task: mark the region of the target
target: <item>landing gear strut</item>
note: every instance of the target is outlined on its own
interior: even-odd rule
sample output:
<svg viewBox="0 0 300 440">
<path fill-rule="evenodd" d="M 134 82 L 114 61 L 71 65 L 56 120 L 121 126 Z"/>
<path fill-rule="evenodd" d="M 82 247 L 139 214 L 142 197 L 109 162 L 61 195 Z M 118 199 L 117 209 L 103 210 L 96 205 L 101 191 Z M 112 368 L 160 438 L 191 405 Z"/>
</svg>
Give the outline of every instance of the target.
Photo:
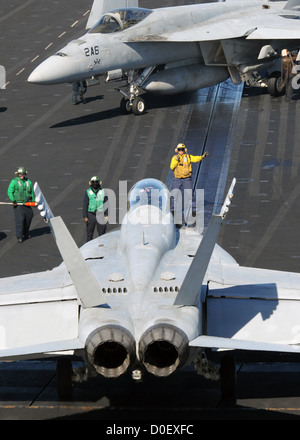
<svg viewBox="0 0 300 440">
<path fill-rule="evenodd" d="M 145 101 L 139 96 L 139 88 L 146 80 L 151 74 L 156 67 L 150 67 L 143 70 L 141 74 L 134 80 L 133 77 L 136 72 L 131 70 L 128 74 L 128 82 L 129 86 L 125 92 L 118 88 L 118 91 L 125 96 L 121 100 L 120 106 L 122 113 L 127 114 L 132 112 L 136 115 L 140 115 L 144 113 L 146 108 Z"/>
<path fill-rule="evenodd" d="M 57 360 L 56 369 L 57 391 L 60 400 L 69 400 L 72 396 L 72 391 L 73 387 L 72 380 L 72 364 L 70 360 L 65 358 L 61 358 Z"/>
</svg>

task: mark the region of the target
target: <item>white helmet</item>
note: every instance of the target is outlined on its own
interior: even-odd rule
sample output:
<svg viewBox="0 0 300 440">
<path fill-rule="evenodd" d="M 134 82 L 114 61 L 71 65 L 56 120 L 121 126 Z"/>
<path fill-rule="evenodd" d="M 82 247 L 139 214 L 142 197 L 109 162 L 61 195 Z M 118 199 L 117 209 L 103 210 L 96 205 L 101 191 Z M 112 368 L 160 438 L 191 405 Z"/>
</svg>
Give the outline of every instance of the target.
<svg viewBox="0 0 300 440">
<path fill-rule="evenodd" d="M 287 49 L 283 49 L 281 52 L 281 56 L 287 56 L 288 54 L 288 50 Z"/>
</svg>

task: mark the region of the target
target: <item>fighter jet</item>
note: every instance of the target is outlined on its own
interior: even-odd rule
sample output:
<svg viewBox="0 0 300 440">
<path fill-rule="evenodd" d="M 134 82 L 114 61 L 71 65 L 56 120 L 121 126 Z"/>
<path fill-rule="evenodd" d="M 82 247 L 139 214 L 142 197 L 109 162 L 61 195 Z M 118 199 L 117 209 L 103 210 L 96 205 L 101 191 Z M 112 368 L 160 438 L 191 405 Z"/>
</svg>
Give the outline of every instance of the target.
<svg viewBox="0 0 300 440">
<path fill-rule="evenodd" d="M 104 74 L 107 81 L 125 81 L 124 87 L 117 88 L 123 96 L 120 106 L 123 112 L 143 113 L 145 109 L 145 101 L 140 95 L 142 91 L 160 94 L 173 94 L 195 90 L 218 84 L 230 77 L 235 85 L 243 81 L 252 86 L 263 84 L 264 72 L 269 68 L 270 87 L 275 91 L 280 70 L 276 65 L 283 49 L 298 49 L 300 44 L 299 31 L 300 1 L 229 0 L 222 2 L 152 9 L 138 8 L 138 0 L 95 0 L 87 25 L 88 32 L 70 43 L 40 64 L 29 76 L 28 82 L 38 84 L 54 84 L 101 78 Z"/>
<path fill-rule="evenodd" d="M 129 371 L 134 379 L 139 379 L 145 374 L 166 377 L 194 362 L 197 366 L 206 348 L 274 351 L 298 353 L 300 348 L 299 314 L 298 310 L 300 274 L 242 267 L 224 250 L 216 244 L 219 230 L 231 203 L 235 182 L 235 178 L 218 213 L 214 214 L 203 231 L 198 226 L 197 215 L 193 223 L 176 228 L 170 208 L 170 192 L 162 182 L 154 179 L 143 179 L 135 184 L 128 194 L 128 209 L 119 228 L 95 239 L 78 248 L 60 216 L 54 216 L 38 184 L 34 185 L 36 200 L 41 214 L 50 227 L 63 260 L 59 266 L 50 271 L 0 279 L 0 361 L 50 357 L 58 357 L 57 377 L 58 393 L 61 398 L 70 398 L 75 381 L 99 374 L 109 379 L 118 377 Z M 234 369 L 220 369 L 231 373 L 221 375 L 224 384 L 233 383 Z M 72 373 L 72 359 L 82 358 L 82 367 Z"/>
</svg>

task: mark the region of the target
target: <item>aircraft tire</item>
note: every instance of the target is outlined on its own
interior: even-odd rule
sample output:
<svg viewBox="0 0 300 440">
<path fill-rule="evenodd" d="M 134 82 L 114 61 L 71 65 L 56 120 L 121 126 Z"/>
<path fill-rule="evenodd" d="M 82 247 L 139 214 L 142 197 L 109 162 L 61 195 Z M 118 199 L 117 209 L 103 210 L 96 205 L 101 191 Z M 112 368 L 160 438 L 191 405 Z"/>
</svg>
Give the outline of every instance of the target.
<svg viewBox="0 0 300 440">
<path fill-rule="evenodd" d="M 61 400 L 69 400 L 72 396 L 72 364 L 70 360 L 65 358 L 62 358 L 57 360 L 56 369 L 57 391 L 58 395 Z"/>
<path fill-rule="evenodd" d="M 145 111 L 145 102 L 142 98 L 138 97 L 133 101 L 132 106 L 132 110 L 135 115 L 140 115 L 144 113 Z"/>
<path fill-rule="evenodd" d="M 236 395 L 236 370 L 234 358 L 231 356 L 224 356 L 221 360 L 220 379 L 221 377 L 221 390 L 222 398 L 229 399 L 235 399 Z"/>
<path fill-rule="evenodd" d="M 284 89 L 284 86 L 282 86 L 282 80 L 281 76 L 273 76 L 268 79 L 268 86 L 267 84 L 269 94 L 272 96 L 276 97 L 281 95 Z"/>
<path fill-rule="evenodd" d="M 120 103 L 120 108 L 122 113 L 125 114 L 131 113 L 132 109 L 130 103 L 130 101 L 128 99 L 124 98 L 123 97 Z"/>
</svg>

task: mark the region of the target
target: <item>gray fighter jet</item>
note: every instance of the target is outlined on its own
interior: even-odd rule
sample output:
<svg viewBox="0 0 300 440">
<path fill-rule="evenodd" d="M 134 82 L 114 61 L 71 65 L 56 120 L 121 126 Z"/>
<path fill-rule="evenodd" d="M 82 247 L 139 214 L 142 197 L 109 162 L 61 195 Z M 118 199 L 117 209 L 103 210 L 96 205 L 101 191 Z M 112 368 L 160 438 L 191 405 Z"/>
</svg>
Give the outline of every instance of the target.
<svg viewBox="0 0 300 440">
<path fill-rule="evenodd" d="M 121 108 L 124 112 L 144 113 L 146 104 L 140 94 L 142 90 L 153 93 L 171 94 L 195 90 L 220 83 L 230 77 L 235 84 L 244 81 L 251 85 L 259 85 L 266 74 L 262 73 L 269 69 L 270 85 L 275 90 L 279 69 L 274 62 L 280 58 L 282 49 L 298 49 L 300 42 L 300 0 L 281 1 L 241 0 L 154 9 L 137 8 L 138 0 L 95 0 L 87 25 L 90 30 L 84 35 L 73 41 L 40 64 L 29 76 L 28 82 L 38 84 L 55 84 L 86 79 L 96 79 L 106 74 L 106 80 L 126 80 L 127 86 L 118 90 L 122 93 Z"/>
<path fill-rule="evenodd" d="M 88 242 L 79 250 L 60 216 L 54 216 L 38 185 L 35 184 L 36 199 L 41 214 L 50 226 L 63 260 L 62 264 L 50 271 L 0 279 L 0 361 L 59 356 L 57 372 L 58 391 L 61 398 L 70 397 L 73 381 L 81 380 L 97 373 L 107 378 L 115 378 L 130 370 L 134 379 L 140 379 L 143 373 L 165 377 L 194 362 L 200 372 L 204 370 L 205 348 L 274 351 L 300 353 L 299 296 L 300 274 L 242 267 L 225 251 L 216 244 L 219 230 L 231 202 L 235 181 L 231 185 L 224 203 L 218 214 L 213 214 L 205 230 L 199 230 L 196 216 L 194 224 L 177 229 L 169 209 L 170 193 L 164 184 L 154 179 L 145 179 L 135 184 L 128 194 L 128 208 L 120 228 Z M 221 365 L 223 389 L 232 392 L 234 381 L 234 366 L 229 362 Z M 83 366 L 72 375 L 72 356 L 83 358 Z"/>
</svg>

